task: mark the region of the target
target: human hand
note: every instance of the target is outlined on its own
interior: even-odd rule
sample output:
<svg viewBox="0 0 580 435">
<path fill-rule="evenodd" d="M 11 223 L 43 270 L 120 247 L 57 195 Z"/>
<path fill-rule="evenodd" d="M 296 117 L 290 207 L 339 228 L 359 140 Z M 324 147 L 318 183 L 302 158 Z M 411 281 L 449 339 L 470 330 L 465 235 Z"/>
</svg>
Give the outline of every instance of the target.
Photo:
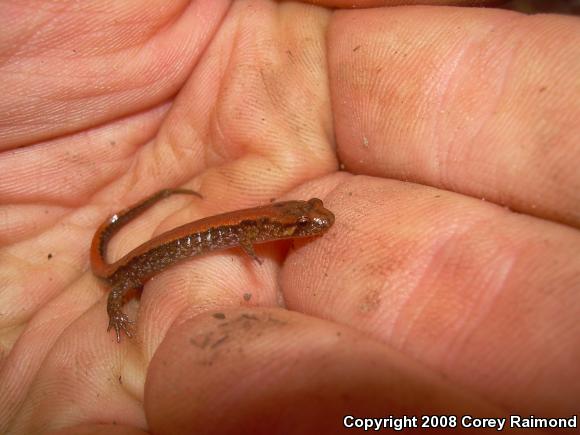
<svg viewBox="0 0 580 435">
<path fill-rule="evenodd" d="M 23 9 L 22 3 L 3 4 L 0 77 L 5 89 L 0 111 L 1 297 L 0 433 L 36 433 L 60 429 L 60 433 L 239 433 L 250 427 L 257 433 L 293 432 L 335 433 L 345 414 L 380 417 L 427 414 L 502 416 L 512 414 L 569 417 L 579 400 L 580 222 L 579 126 L 580 29 L 577 19 L 559 16 L 525 16 L 501 10 L 434 7 L 403 7 L 335 11 L 305 4 L 207 0 L 190 3 L 84 3 L 68 2 Z M 261 267 L 235 249 L 208 255 L 172 267 L 145 286 L 140 302 L 129 302 L 127 310 L 137 321 L 137 337 L 118 344 L 106 330 L 106 287 L 89 272 L 88 248 L 95 229 L 107 215 L 163 187 L 186 186 L 202 192 L 204 201 L 171 197 L 112 240 L 112 258 L 171 228 L 204 216 L 283 199 L 320 196 L 337 217 L 334 227 L 320 239 L 260 246 Z"/>
</svg>

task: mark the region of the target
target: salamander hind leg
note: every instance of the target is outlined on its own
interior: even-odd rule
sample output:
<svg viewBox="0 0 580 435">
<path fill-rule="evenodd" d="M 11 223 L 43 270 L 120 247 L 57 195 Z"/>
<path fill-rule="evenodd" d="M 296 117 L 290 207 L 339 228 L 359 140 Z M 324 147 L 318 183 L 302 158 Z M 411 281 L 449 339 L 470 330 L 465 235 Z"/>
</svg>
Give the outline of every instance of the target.
<svg viewBox="0 0 580 435">
<path fill-rule="evenodd" d="M 133 327 L 134 321 L 130 320 L 129 318 L 122 310 L 124 296 L 128 289 L 125 289 L 117 287 L 113 287 L 108 297 L 107 310 L 109 317 L 109 322 L 107 331 L 111 331 L 111 327 L 115 329 L 117 342 L 120 342 L 122 329 L 130 339 L 133 335 Z"/>
</svg>

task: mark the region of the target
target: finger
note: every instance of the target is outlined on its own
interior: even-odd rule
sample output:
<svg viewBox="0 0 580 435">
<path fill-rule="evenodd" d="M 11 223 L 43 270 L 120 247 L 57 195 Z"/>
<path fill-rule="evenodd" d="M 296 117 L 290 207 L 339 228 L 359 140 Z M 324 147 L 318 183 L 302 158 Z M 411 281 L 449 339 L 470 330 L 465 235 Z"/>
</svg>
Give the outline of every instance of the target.
<svg viewBox="0 0 580 435">
<path fill-rule="evenodd" d="M 578 139 L 580 132 L 580 22 L 575 18 L 552 15 L 528 16 L 506 11 L 456 8 L 415 7 L 337 13 L 329 30 L 329 65 L 331 94 L 335 109 L 335 121 L 338 149 L 341 159 L 349 171 L 417 182 L 459 192 L 505 205 L 516 210 L 580 227 L 580 148 Z"/>
<path fill-rule="evenodd" d="M 453 387 L 427 371 L 423 367 L 354 331 L 336 324 L 277 309 L 240 309 L 201 315 L 173 329 L 152 360 L 145 388 L 145 408 L 151 429 L 154 433 L 276 433 L 282 430 L 286 433 L 336 433 L 343 428 L 344 415 L 384 415 L 387 403 L 389 415 L 415 415 L 419 412 L 437 414 L 472 414 L 498 415 L 500 411 L 484 401 Z"/>
<path fill-rule="evenodd" d="M 415 5 L 428 5 L 447 6 L 452 5 L 475 6 L 495 5 L 498 4 L 505 3 L 505 0 L 452 0 L 448 1 L 442 0 L 301 0 L 305 3 L 309 3 L 314 5 L 335 8 L 344 8 L 348 9 L 381 7 L 388 6 Z"/>
<path fill-rule="evenodd" d="M 184 81 L 223 17 L 229 3 L 225 0 L 203 0 L 194 2 L 173 2 L 169 8 L 165 1 L 150 2 L 145 9 L 140 2 L 124 2 L 116 7 L 102 9 L 99 1 L 85 2 L 80 11 L 74 1 L 63 2 L 56 7 L 37 8 L 32 15 L 25 4 L 17 2 L 2 2 L 0 12 L 1 46 L 0 80 L 7 91 L 0 102 L 0 148 L 5 149 L 28 144 L 80 130 L 147 109 L 171 97 Z"/>
<path fill-rule="evenodd" d="M 281 281 L 286 303 L 289 309 L 348 325 L 389 345 L 441 373 L 444 377 L 510 409 L 525 413 L 558 415 L 575 412 L 580 391 L 578 358 L 580 347 L 580 257 L 580 234 L 572 228 L 511 212 L 504 208 L 460 195 L 414 184 L 363 177 L 355 177 L 338 185 L 325 202 L 336 215 L 336 223 L 308 256 L 288 257 Z M 316 268 L 309 268 L 306 263 L 310 255 L 319 258 Z"/>
</svg>

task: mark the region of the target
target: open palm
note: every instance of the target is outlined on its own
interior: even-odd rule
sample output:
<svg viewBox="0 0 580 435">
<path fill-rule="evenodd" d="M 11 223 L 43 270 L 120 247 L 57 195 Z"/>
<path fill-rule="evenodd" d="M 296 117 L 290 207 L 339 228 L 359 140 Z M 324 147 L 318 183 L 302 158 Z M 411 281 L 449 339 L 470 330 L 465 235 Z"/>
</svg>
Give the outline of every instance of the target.
<svg viewBox="0 0 580 435">
<path fill-rule="evenodd" d="M 0 6 L 0 148 L 0 433 L 170 433 L 335 433 L 345 416 L 436 415 L 506 416 L 512 414 L 569 417 L 580 402 L 580 100 L 580 22 L 565 16 L 525 16 L 503 10 L 418 6 L 333 11 L 321 6 L 260 0 L 158 2 L 6 2 Z M 94 230 L 110 214 L 162 188 L 181 186 L 199 191 L 204 198 L 170 197 L 113 238 L 108 255 L 113 259 L 165 230 L 202 217 L 279 200 L 321 197 L 337 218 L 326 235 L 309 241 L 277 242 L 257 247 L 261 266 L 236 248 L 196 258 L 170 268 L 146 285 L 141 297 L 128 303 L 126 311 L 137 320 L 135 338 L 117 343 L 112 332 L 107 333 L 106 286 L 91 274 L 87 255 Z M 328 1 L 323 6 L 349 6 L 357 1 Z"/>
</svg>

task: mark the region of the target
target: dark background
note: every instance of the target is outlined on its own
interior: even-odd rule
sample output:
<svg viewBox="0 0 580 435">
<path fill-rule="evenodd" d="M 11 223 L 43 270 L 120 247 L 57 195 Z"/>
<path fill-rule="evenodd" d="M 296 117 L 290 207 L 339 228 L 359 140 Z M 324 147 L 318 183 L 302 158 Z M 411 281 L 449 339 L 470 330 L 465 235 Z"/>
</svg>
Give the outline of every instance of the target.
<svg viewBox="0 0 580 435">
<path fill-rule="evenodd" d="M 527 13 L 532 13 L 547 12 L 580 15 L 580 0 L 511 0 L 504 5 L 505 8 Z"/>
</svg>

